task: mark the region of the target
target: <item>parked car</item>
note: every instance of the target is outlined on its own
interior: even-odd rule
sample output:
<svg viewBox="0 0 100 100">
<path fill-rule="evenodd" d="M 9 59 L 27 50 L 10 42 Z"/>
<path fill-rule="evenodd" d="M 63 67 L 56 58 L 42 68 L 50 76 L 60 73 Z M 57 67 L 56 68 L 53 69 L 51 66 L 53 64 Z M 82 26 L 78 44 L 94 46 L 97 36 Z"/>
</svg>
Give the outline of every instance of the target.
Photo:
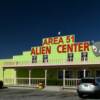
<svg viewBox="0 0 100 100">
<path fill-rule="evenodd" d="M 77 88 L 77 92 L 79 97 L 82 98 L 83 98 L 89 95 L 96 94 L 94 95 L 99 94 L 100 94 L 100 77 L 91 78 L 89 77 L 87 78 L 82 78 Z"/>
</svg>

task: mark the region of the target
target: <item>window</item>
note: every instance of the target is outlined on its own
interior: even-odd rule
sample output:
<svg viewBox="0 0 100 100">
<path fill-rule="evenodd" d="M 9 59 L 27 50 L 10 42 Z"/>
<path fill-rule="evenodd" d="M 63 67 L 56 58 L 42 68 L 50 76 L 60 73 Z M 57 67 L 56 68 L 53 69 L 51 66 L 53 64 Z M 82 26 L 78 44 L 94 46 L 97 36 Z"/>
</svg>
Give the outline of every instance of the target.
<svg viewBox="0 0 100 100">
<path fill-rule="evenodd" d="M 71 61 L 72 63 L 73 59 L 73 53 L 68 53 L 67 60 L 68 61 L 70 62 Z"/>
<path fill-rule="evenodd" d="M 83 78 L 84 76 L 83 75 L 83 71 L 78 71 L 78 78 Z"/>
<path fill-rule="evenodd" d="M 35 55 L 33 56 L 32 57 L 32 63 L 37 63 L 37 56 Z"/>
<path fill-rule="evenodd" d="M 72 78 L 72 71 L 66 71 L 65 73 L 65 77 L 68 78 Z"/>
<path fill-rule="evenodd" d="M 95 78 L 89 78 L 85 79 L 83 79 L 82 78 L 81 83 L 95 83 Z"/>
<path fill-rule="evenodd" d="M 83 78 L 84 77 L 84 71 L 80 70 L 79 72 L 78 70 L 78 78 Z M 86 77 L 90 77 L 90 71 L 86 71 L 86 76 L 85 74 Z"/>
<path fill-rule="evenodd" d="M 63 79 L 63 71 L 58 71 L 58 79 Z"/>
<path fill-rule="evenodd" d="M 65 71 L 65 78 L 72 78 L 72 71 Z M 58 79 L 63 79 L 63 71 L 58 71 Z"/>
<path fill-rule="evenodd" d="M 100 77 L 100 70 L 96 70 L 96 77 Z"/>
<path fill-rule="evenodd" d="M 86 52 L 82 52 L 81 55 L 81 61 L 87 61 L 88 59 L 88 53 Z"/>
<path fill-rule="evenodd" d="M 43 55 L 43 63 L 48 62 L 48 55 Z"/>
<path fill-rule="evenodd" d="M 100 83 L 100 77 L 98 77 L 97 76 L 96 81 Z"/>
</svg>

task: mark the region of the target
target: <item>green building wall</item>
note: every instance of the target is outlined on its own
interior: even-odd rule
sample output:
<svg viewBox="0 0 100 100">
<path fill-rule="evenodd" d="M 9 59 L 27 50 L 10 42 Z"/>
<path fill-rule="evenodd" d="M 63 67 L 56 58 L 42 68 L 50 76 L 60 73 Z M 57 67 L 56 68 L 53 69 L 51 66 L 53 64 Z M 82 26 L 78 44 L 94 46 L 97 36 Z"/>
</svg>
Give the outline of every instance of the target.
<svg viewBox="0 0 100 100">
<path fill-rule="evenodd" d="M 23 63 L 23 64 L 28 62 L 32 62 L 32 58 L 31 51 L 25 51 L 21 54 L 23 55 L 16 55 L 9 59 L 1 59 L 0 62 L 0 80 L 3 80 L 3 68 L 2 68 L 5 62 L 7 63 L 8 61 L 8 63 L 13 61 Z M 59 45 L 55 44 L 50 44 L 52 48 L 52 52 L 51 50 L 52 53 L 48 55 L 48 63 L 51 64 L 58 64 L 62 62 L 63 61 L 67 63 L 66 60 L 67 62 L 67 53 L 58 53 L 57 50 L 57 46 Z M 28 77 L 28 70 L 23 68 L 22 67 L 22 71 L 20 67 L 20 69 L 6 69 L 4 73 L 4 78 L 9 78 L 24 77 Z M 90 49 L 88 53 L 88 60 L 91 64 L 92 63 L 96 61 L 100 61 L 100 57 L 97 57 L 93 54 L 91 46 L 88 48 Z M 32 73 L 32 77 L 43 77 L 44 75 L 44 70 L 42 69 L 33 69 Z M 74 64 L 76 64 L 80 62 L 81 62 L 81 53 L 79 52 L 74 52 Z M 52 76 L 52 80 L 53 80 L 57 79 L 58 75 L 57 77 L 57 72 L 56 70 L 52 70 L 52 72 L 50 68 L 48 71 L 49 75 L 48 73 L 48 79 L 50 80 L 52 73 L 56 74 Z M 42 55 L 37 55 L 37 64 L 43 63 L 43 55 L 41 54 Z M 66 37 L 67 36 L 63 36 L 64 41 Z M 42 43 L 44 40 L 43 38 Z M 72 42 L 73 41 L 69 42 L 72 43 Z M 35 45 L 34 49 L 36 47 Z M 64 42 L 66 43 L 65 40 Z"/>
</svg>

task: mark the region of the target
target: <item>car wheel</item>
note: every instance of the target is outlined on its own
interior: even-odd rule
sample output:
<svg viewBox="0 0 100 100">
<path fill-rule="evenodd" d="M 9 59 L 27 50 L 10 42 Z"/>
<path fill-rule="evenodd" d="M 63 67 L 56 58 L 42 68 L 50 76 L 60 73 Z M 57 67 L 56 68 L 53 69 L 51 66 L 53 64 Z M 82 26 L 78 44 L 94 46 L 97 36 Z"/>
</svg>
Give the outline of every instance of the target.
<svg viewBox="0 0 100 100">
<path fill-rule="evenodd" d="M 78 93 L 78 96 L 81 98 L 86 98 L 86 95 L 82 94 L 83 93 Z"/>
</svg>

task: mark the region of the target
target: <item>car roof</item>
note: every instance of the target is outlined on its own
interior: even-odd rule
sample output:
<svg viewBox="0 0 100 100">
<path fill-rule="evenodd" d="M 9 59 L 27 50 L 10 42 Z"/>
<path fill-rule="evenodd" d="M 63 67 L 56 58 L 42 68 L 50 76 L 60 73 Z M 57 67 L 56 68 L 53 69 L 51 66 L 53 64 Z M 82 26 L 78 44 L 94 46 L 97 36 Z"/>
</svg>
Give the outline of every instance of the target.
<svg viewBox="0 0 100 100">
<path fill-rule="evenodd" d="M 84 77 L 86 78 L 81 78 L 84 79 L 95 79 L 95 77 Z"/>
</svg>

